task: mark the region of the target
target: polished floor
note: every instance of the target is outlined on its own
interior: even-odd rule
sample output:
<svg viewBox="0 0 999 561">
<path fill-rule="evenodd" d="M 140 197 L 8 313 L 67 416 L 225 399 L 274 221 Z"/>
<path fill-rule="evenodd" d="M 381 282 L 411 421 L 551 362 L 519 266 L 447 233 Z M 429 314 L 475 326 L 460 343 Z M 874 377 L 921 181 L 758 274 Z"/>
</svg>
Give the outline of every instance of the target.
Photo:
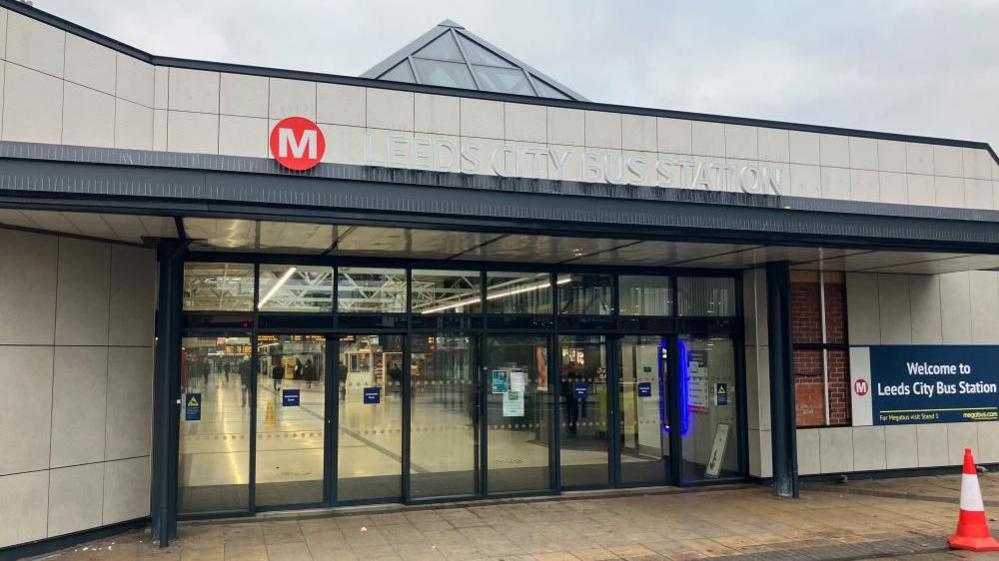
<svg viewBox="0 0 999 561">
<path fill-rule="evenodd" d="M 178 539 L 162 550 L 151 543 L 147 529 L 51 554 L 46 559 L 85 560 L 97 559 L 118 560 L 158 559 L 184 561 L 205 560 L 279 561 L 302 560 L 580 561 L 621 559 L 678 560 L 738 556 L 761 560 L 779 554 L 786 559 L 846 559 L 864 559 L 855 552 L 879 552 L 878 558 L 957 559 L 945 550 L 946 536 L 953 531 L 959 504 L 953 487 L 959 476 L 892 480 L 892 490 L 913 495 L 908 498 L 892 498 L 842 492 L 848 489 L 866 490 L 871 484 L 818 484 L 804 487 L 801 500 L 774 499 L 766 487 L 749 486 L 652 493 L 637 491 L 611 497 L 587 495 L 552 499 L 509 500 L 492 504 L 452 506 L 436 508 L 363 508 L 234 522 L 181 523 Z M 983 488 L 988 499 L 999 486 L 997 475 L 983 476 Z M 949 501 L 922 498 L 918 493 L 929 488 Z M 997 559 L 996 555 L 980 554 L 966 558 Z"/>
<path fill-rule="evenodd" d="M 180 480 L 181 511 L 196 512 L 247 509 L 250 468 L 250 398 L 244 398 L 237 376 L 213 372 L 205 379 L 191 379 L 184 393 L 202 393 L 201 416 L 198 421 L 181 421 Z M 320 503 L 323 497 L 324 384 L 286 379 L 277 391 L 268 377 L 258 379 L 256 443 L 257 506 L 298 505 Z M 365 404 L 362 397 L 363 384 L 347 384 L 339 389 L 338 492 L 341 500 L 397 498 L 401 495 L 402 402 L 400 393 L 387 386 L 379 404 Z M 475 447 L 472 418 L 468 410 L 467 389 L 460 384 L 414 388 L 412 443 L 413 492 L 422 497 L 474 495 Z M 527 417 L 488 427 L 491 488 L 544 490 L 548 485 L 549 445 L 542 436 L 546 431 L 538 420 Z M 605 443 L 595 436 L 606 429 L 595 408 L 579 421 L 581 435 L 594 434 L 590 441 L 580 437 L 580 446 L 564 446 L 561 458 L 564 468 L 605 472 L 608 460 Z M 287 388 L 300 391 L 300 406 L 283 406 L 281 392 Z M 623 456 L 625 462 L 653 462 L 655 457 Z"/>
</svg>

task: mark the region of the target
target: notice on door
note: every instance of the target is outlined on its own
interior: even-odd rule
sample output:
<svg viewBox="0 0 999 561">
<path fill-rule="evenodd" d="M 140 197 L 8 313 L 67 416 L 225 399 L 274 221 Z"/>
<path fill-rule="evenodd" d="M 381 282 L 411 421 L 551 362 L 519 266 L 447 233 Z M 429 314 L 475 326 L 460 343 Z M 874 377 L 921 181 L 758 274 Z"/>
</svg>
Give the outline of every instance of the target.
<svg viewBox="0 0 999 561">
<path fill-rule="evenodd" d="M 866 347 L 850 347 L 853 425 L 888 425 L 922 423 L 990 421 L 999 420 L 999 347 L 964 345 L 883 345 Z"/>
<path fill-rule="evenodd" d="M 523 393 L 518 391 L 506 391 L 503 395 L 502 410 L 504 417 L 523 417 L 525 412 Z"/>
<path fill-rule="evenodd" d="M 510 389 L 510 374 L 508 370 L 497 369 L 491 371 L 492 393 L 495 394 L 502 394 L 506 392 Z"/>
</svg>

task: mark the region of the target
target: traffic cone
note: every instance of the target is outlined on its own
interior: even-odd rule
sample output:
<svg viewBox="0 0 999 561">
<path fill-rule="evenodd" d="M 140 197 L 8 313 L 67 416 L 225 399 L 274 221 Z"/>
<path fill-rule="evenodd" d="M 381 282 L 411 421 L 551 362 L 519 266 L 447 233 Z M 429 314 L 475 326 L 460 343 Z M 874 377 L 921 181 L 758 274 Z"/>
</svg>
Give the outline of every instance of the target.
<svg viewBox="0 0 999 561">
<path fill-rule="evenodd" d="M 949 538 L 948 543 L 953 549 L 961 549 L 979 552 L 986 551 L 999 551 L 999 542 L 992 537 L 989 530 L 975 464 L 970 447 L 965 450 L 961 489 L 960 512 L 956 533 Z"/>
</svg>

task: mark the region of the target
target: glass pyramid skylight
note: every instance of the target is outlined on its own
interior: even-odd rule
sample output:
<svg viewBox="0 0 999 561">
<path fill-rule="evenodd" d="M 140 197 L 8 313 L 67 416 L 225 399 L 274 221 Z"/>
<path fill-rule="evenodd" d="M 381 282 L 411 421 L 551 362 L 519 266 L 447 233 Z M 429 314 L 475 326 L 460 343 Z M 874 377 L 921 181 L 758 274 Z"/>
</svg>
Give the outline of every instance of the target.
<svg viewBox="0 0 999 561">
<path fill-rule="evenodd" d="M 446 20 L 419 38 L 363 74 L 365 78 L 521 95 L 574 100 L 586 100 L 582 96 L 485 41 L 450 20 Z"/>
</svg>

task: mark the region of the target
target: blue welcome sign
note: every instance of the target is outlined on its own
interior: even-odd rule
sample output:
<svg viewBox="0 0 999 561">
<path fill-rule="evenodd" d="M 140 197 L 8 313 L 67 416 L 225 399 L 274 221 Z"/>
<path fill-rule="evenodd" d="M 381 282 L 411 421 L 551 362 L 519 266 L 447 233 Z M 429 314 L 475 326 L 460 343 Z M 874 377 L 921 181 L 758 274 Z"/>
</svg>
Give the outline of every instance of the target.
<svg viewBox="0 0 999 561">
<path fill-rule="evenodd" d="M 283 406 L 300 406 L 300 389 L 284 389 L 282 392 L 282 402 Z"/>
<path fill-rule="evenodd" d="M 576 383 L 573 388 L 573 392 L 576 398 L 580 400 L 587 400 L 589 387 L 587 383 Z"/>
<path fill-rule="evenodd" d="M 858 380 L 855 384 L 854 393 L 870 393 L 873 410 L 873 423 L 879 425 L 975 421 L 994 421 L 999 419 L 999 347 L 944 345 L 934 346 L 912 345 L 870 346 L 870 382 Z"/>
</svg>

